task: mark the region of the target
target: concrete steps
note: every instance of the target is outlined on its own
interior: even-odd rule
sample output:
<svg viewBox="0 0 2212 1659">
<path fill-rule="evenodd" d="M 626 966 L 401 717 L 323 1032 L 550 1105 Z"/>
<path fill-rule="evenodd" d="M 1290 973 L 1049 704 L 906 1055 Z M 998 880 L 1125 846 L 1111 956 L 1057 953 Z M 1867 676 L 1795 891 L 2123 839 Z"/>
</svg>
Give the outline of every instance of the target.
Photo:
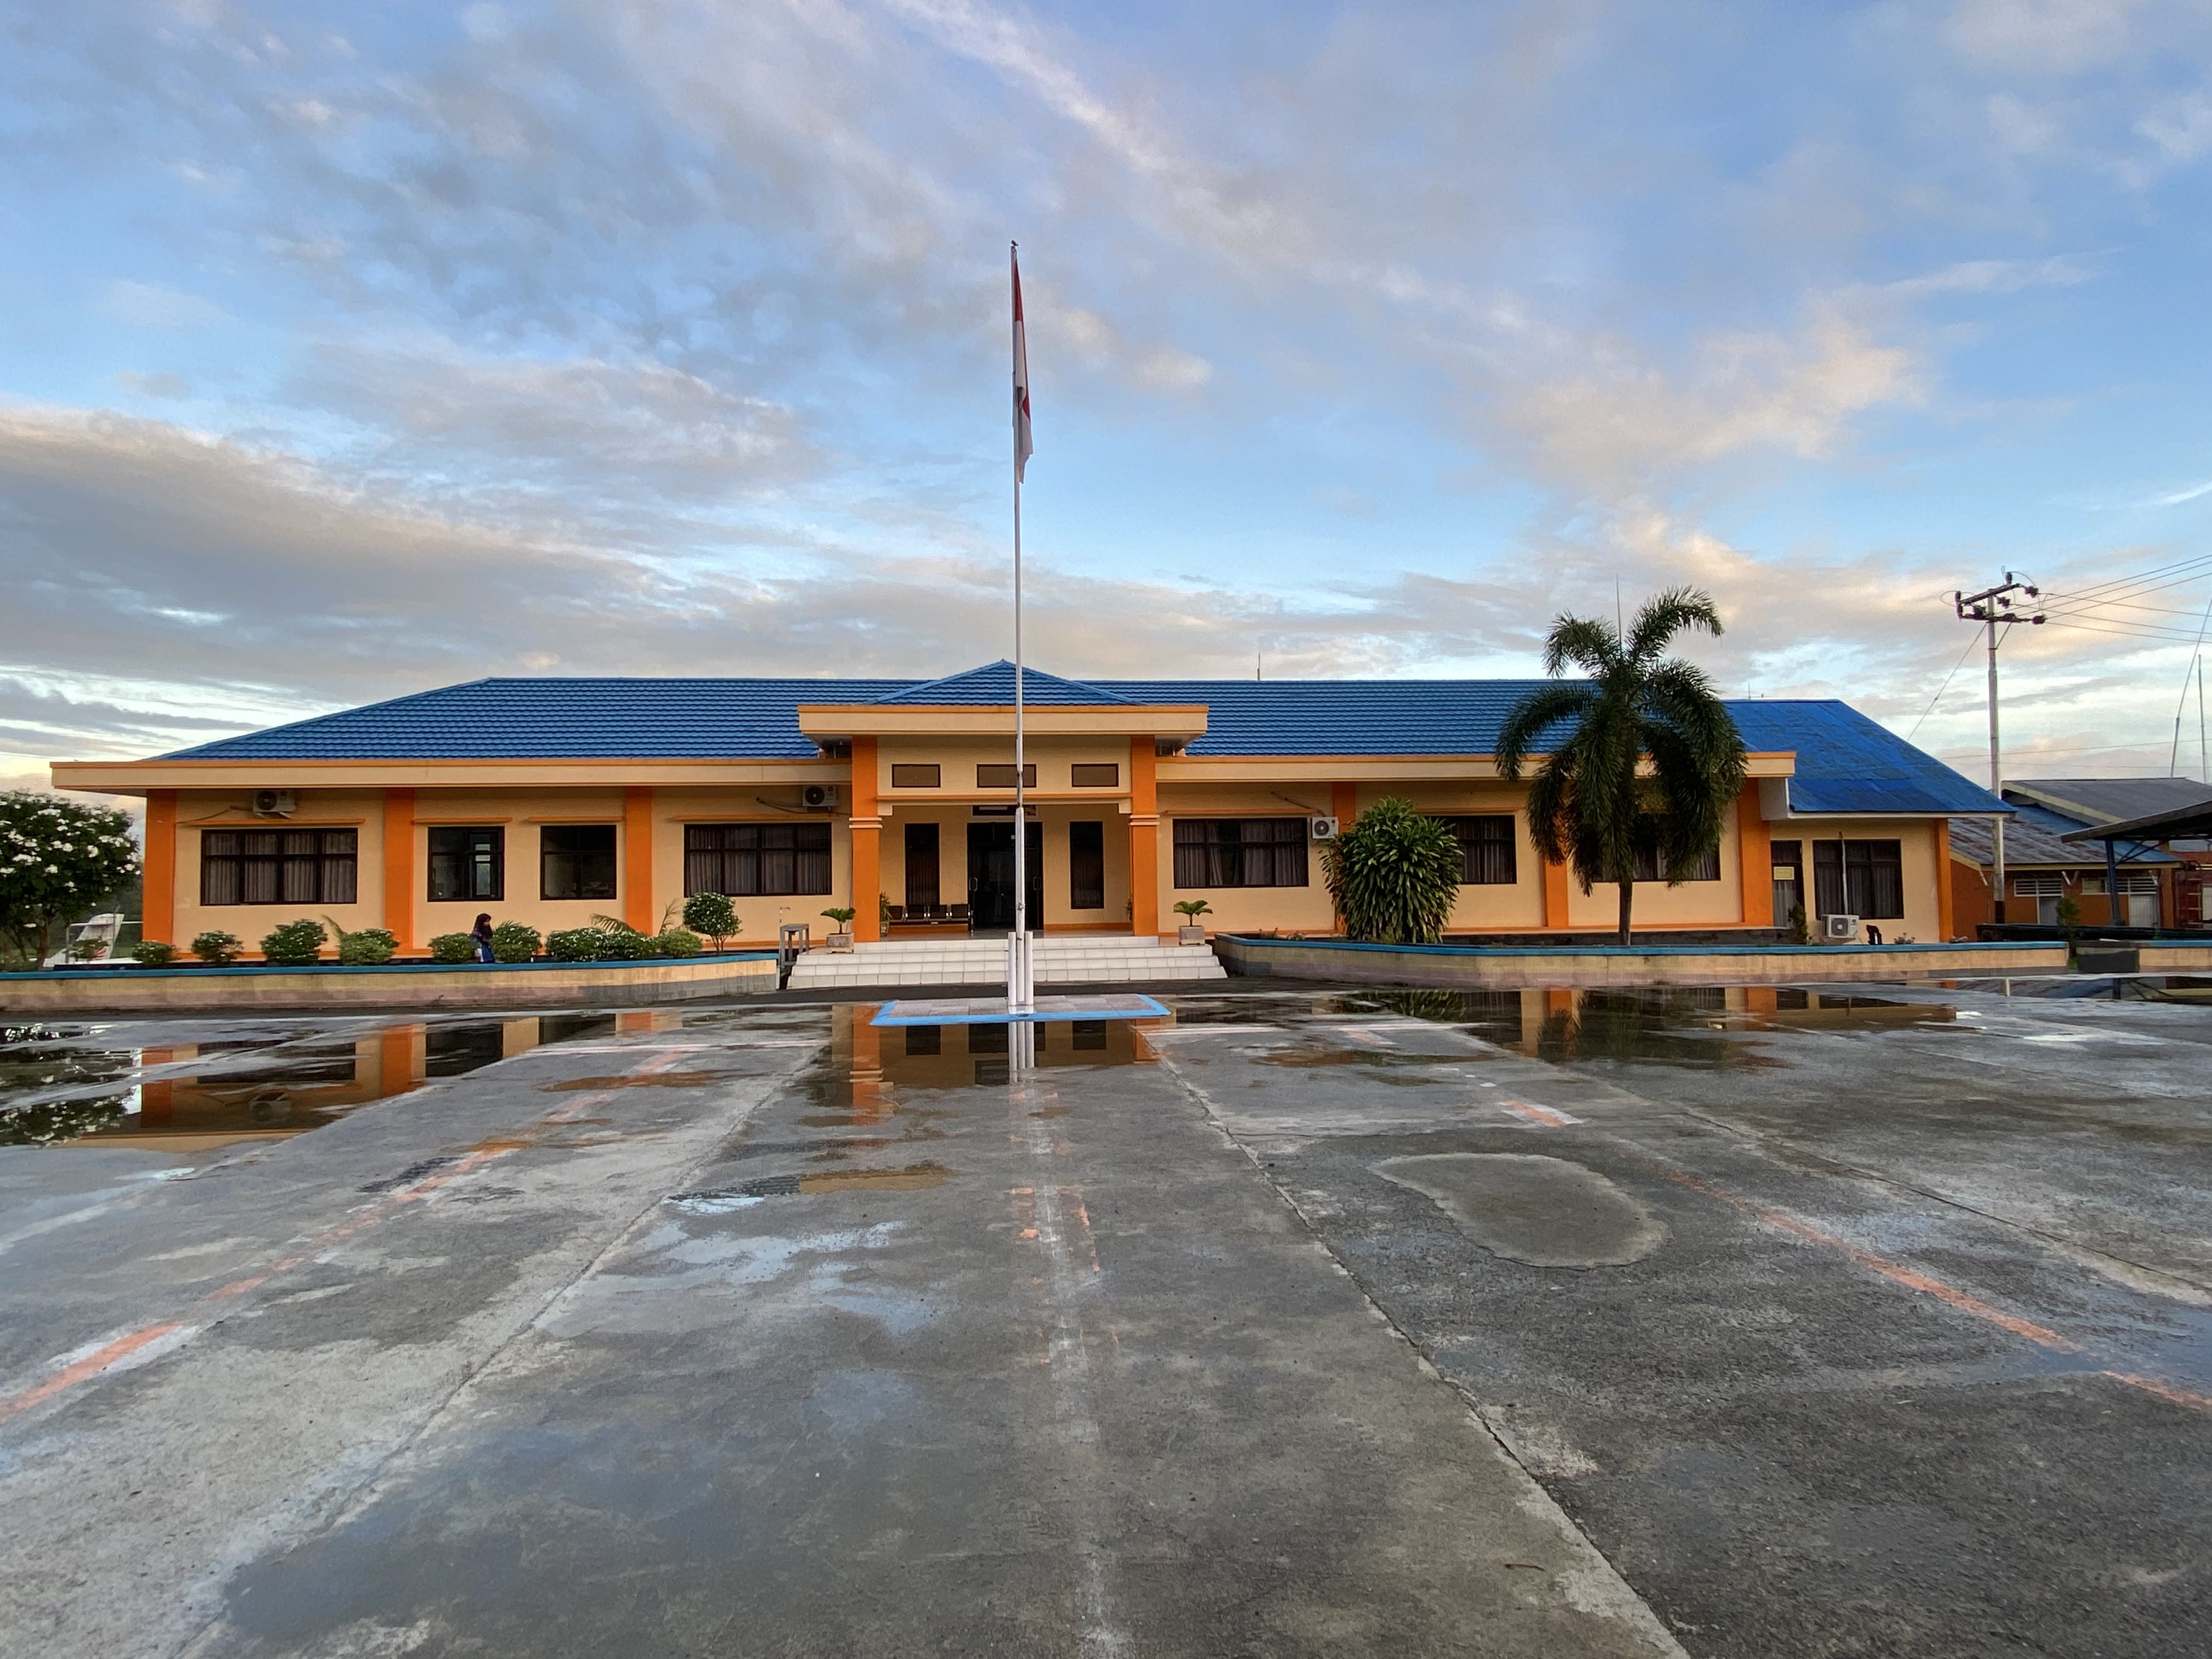
<svg viewBox="0 0 2212 1659">
<path fill-rule="evenodd" d="M 790 989 L 813 989 L 857 986 L 1003 984 L 1006 947 L 1003 938 L 883 941 L 857 944 L 851 953 L 833 953 L 817 947 L 799 958 L 792 970 Z M 1180 946 L 1129 936 L 1037 937 L 1033 946 L 1035 977 L 1038 986 L 1220 980 L 1228 976 L 1210 945 Z"/>
</svg>

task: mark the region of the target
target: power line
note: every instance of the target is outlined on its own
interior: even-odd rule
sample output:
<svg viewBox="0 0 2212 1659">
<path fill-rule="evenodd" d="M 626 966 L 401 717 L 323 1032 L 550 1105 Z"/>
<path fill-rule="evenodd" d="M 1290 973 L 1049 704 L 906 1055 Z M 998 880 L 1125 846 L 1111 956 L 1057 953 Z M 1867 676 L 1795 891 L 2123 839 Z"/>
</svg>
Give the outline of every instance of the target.
<svg viewBox="0 0 2212 1659">
<path fill-rule="evenodd" d="M 1928 706 L 1907 735 L 1906 740 L 1909 744 L 1934 709 L 1958 671 L 1979 641 L 1970 638 L 1968 644 L 1952 667 Z"/>
</svg>

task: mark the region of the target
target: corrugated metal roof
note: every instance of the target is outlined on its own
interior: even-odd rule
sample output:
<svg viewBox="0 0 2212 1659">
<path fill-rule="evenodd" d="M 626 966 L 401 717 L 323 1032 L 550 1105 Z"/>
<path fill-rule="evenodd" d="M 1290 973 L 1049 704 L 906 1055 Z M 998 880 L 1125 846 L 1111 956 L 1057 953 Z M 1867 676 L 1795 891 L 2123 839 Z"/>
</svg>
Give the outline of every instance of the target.
<svg viewBox="0 0 2212 1659">
<path fill-rule="evenodd" d="M 2068 817 L 2069 830 L 2129 821 L 2212 802 L 2212 787 L 2193 779 L 2173 777 L 2137 777 L 2114 779 L 2037 779 L 2005 782 L 2002 791 L 2008 799 L 2035 803 Z"/>
<path fill-rule="evenodd" d="M 2061 835 L 2075 825 L 2063 817 L 2033 805 L 2015 803 L 2015 816 L 2008 821 L 2005 834 L 2008 867 L 2051 866 L 2104 869 L 2102 845 L 2072 844 L 2058 839 Z M 1992 828 L 1987 820 L 1960 817 L 1950 826 L 1953 852 L 1978 865 L 1988 866 L 1995 858 Z M 2121 842 L 2115 847 L 2120 862 L 2134 865 L 2179 864 L 2179 860 L 2136 842 Z"/>
<path fill-rule="evenodd" d="M 529 678 L 479 680 L 197 746 L 163 758 L 226 760 L 660 758 L 810 758 L 817 751 L 797 727 L 797 705 L 881 702 L 992 703 L 1011 701 L 1012 665 L 998 663 L 945 679 Z M 1039 702 L 1206 704 L 1209 730 L 1188 747 L 1193 756 L 1488 755 L 1511 708 L 1548 681 L 1070 681 L 1025 670 L 1025 694 Z M 1962 814 L 2005 810 L 1993 796 L 1841 702 L 1749 700 L 1729 703 L 1751 750 L 1797 755 L 1790 799 L 1798 812 Z"/>
</svg>

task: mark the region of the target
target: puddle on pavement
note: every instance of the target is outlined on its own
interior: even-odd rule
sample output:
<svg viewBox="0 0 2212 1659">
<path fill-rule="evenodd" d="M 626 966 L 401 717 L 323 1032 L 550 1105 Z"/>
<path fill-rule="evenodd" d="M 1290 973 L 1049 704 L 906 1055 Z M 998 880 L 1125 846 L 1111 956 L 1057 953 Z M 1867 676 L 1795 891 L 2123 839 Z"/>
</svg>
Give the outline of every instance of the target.
<svg viewBox="0 0 2212 1659">
<path fill-rule="evenodd" d="M 904 1091 L 944 1091 L 1006 1085 L 1012 1079 L 1015 1028 L 1005 1024 L 878 1026 L 869 1024 L 878 1011 L 876 1005 L 854 1005 L 835 1008 L 823 1107 L 846 1121 L 875 1120 L 901 1109 L 898 1096 Z M 1073 1019 L 1036 1021 L 1029 1025 L 1036 1070 L 1152 1064 L 1157 1060 L 1144 1032 L 1159 1021 Z"/>
<path fill-rule="evenodd" d="M 585 1077 L 539 1085 L 542 1092 L 580 1092 L 634 1088 L 699 1088 L 730 1079 L 741 1074 L 724 1072 L 674 1071 L 655 1073 Z"/>
<path fill-rule="evenodd" d="M 676 1207 L 698 1213 L 723 1213 L 770 1198 L 856 1191 L 871 1192 L 934 1189 L 957 1172 L 933 1160 L 896 1168 L 835 1171 L 764 1176 L 731 1187 L 674 1195 L 665 1200 Z"/>
<path fill-rule="evenodd" d="M 1546 988 L 1500 990 L 1378 992 L 1345 998 L 1346 1011 L 1378 1010 L 1459 1026 L 1503 1048 L 1553 1062 L 1604 1060 L 1711 1069 L 1780 1066 L 1757 1036 L 1792 1032 L 1857 1033 L 1952 1024 L 1957 1013 L 1949 1005 L 1897 1001 L 1856 994 L 1772 986 L 1607 989 Z M 1335 1063 L 1358 1063 L 1356 1055 Z"/>
<path fill-rule="evenodd" d="M 313 1033 L 286 1031 L 256 1039 L 218 1038 L 200 1043 L 149 1044 L 129 1048 L 100 1046 L 94 1027 L 20 1026 L 0 1028 L 0 1146 L 132 1146 L 191 1153 L 249 1141 L 282 1139 L 332 1122 L 360 1106 L 410 1091 L 429 1080 L 458 1076 L 546 1044 L 632 1033 L 630 1014 L 566 1014 L 397 1025 L 356 1038 L 315 1041 Z"/>
</svg>

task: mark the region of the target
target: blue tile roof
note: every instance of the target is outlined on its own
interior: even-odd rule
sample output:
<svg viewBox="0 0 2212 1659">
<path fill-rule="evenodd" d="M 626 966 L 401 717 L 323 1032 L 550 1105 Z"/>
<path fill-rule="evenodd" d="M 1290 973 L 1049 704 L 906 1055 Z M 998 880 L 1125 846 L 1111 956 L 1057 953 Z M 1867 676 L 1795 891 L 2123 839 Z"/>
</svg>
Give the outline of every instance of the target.
<svg viewBox="0 0 2212 1659">
<path fill-rule="evenodd" d="M 1011 705 L 1013 695 L 1014 666 L 1011 661 L 1002 660 L 951 677 L 913 684 L 872 701 L 931 705 Z M 1023 671 L 1023 694 L 1025 703 L 1093 706 L 1127 702 L 1130 699 L 1100 686 L 1067 680 L 1025 666 Z"/>
<path fill-rule="evenodd" d="M 163 758 L 241 760 L 811 758 L 817 750 L 798 728 L 798 705 L 885 702 L 1002 703 L 1011 700 L 1012 665 L 1001 662 L 943 679 L 529 678 L 478 680 L 200 745 Z M 1041 703 L 1206 704 L 1209 730 L 1189 747 L 1192 755 L 1480 755 L 1491 752 L 1505 715 L 1524 695 L 1550 681 L 1070 681 L 1025 670 L 1025 696 Z M 1800 812 L 1989 813 L 2009 809 L 1965 778 L 1841 702 L 1747 700 L 1729 704 L 1751 750 L 1796 753 L 1790 803 Z"/>
</svg>

